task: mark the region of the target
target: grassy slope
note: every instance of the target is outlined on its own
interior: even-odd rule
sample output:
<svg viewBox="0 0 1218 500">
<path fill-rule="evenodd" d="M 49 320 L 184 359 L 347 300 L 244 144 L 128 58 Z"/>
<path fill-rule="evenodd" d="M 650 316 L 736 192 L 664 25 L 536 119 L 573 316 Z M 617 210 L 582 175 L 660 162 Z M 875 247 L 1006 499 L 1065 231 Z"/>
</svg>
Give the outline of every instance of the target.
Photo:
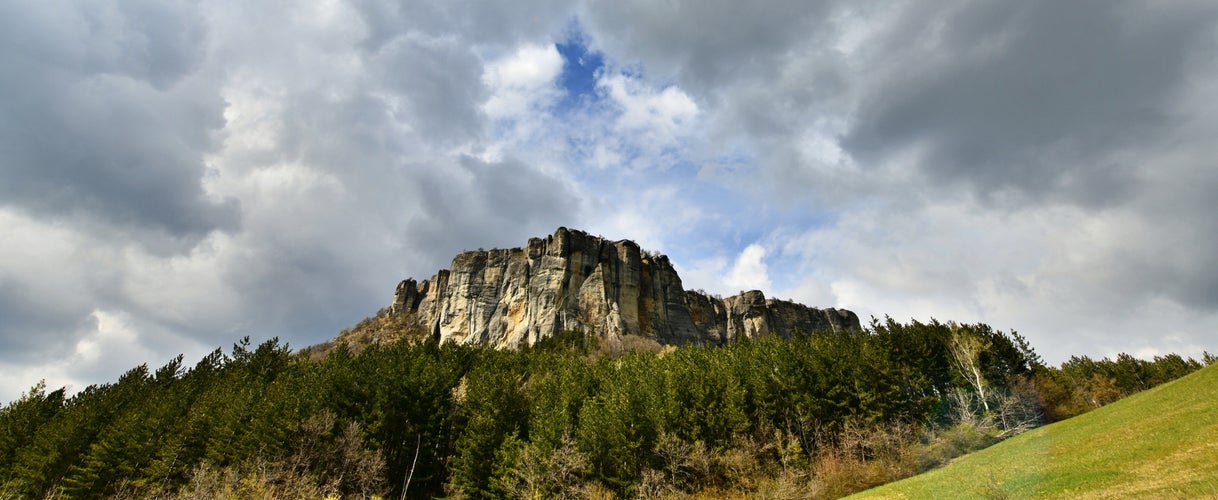
<svg viewBox="0 0 1218 500">
<path fill-rule="evenodd" d="M 961 458 L 944 468 L 861 493 L 851 498 L 1122 498 L 1133 497 L 1168 498 L 1218 497 L 1218 364 L 1175 381 L 1068 420 L 1038 429 Z"/>
</svg>

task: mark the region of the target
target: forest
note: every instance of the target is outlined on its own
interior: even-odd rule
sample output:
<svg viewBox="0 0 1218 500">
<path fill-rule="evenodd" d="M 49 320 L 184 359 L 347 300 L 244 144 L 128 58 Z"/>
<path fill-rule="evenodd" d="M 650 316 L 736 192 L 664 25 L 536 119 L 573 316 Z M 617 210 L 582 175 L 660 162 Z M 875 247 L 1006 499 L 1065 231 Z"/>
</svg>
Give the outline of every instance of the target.
<svg viewBox="0 0 1218 500">
<path fill-rule="evenodd" d="M 72 394 L 40 384 L 0 410 L 0 497 L 235 498 L 331 497 L 344 498 L 678 498 L 691 495 L 755 494 L 778 498 L 832 498 L 932 469 L 955 457 L 1048 422 L 1065 419 L 1189 373 L 1215 360 L 1208 352 L 1200 361 L 1170 354 L 1145 361 L 1125 354 L 1112 359 L 1072 358 L 1059 366 L 1047 366 L 1022 336 L 980 324 L 901 322 L 885 317 L 858 331 L 818 332 L 744 340 L 721 347 L 661 346 L 637 338 L 630 349 L 609 349 L 587 333 L 569 332 L 517 351 L 437 343 L 421 335 L 366 345 L 339 344 L 296 351 L 274 339 L 254 346 L 247 337 L 226 352 L 218 349 L 189 367 L 180 356 L 159 368 L 133 367 L 115 382 L 91 386 Z"/>
</svg>

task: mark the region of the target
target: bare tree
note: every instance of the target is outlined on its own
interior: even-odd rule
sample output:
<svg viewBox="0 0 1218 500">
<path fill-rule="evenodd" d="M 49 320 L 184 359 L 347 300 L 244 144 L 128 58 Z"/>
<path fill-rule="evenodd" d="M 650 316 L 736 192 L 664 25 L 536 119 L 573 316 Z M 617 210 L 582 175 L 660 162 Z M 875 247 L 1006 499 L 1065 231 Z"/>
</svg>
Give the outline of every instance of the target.
<svg viewBox="0 0 1218 500">
<path fill-rule="evenodd" d="M 980 354 L 990 348 L 990 341 L 970 329 L 961 326 L 953 322 L 949 324 L 951 331 L 951 337 L 948 344 L 954 366 L 960 374 L 973 388 L 977 393 L 987 414 L 991 411 L 986 392 L 986 384 L 980 364 Z"/>
</svg>

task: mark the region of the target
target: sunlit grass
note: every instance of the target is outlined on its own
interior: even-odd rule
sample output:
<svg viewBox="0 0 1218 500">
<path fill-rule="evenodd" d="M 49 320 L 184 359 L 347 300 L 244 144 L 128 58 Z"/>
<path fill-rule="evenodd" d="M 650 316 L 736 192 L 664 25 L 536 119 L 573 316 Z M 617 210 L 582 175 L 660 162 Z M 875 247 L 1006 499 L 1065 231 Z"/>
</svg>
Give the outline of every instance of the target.
<svg viewBox="0 0 1218 500">
<path fill-rule="evenodd" d="M 961 458 L 946 467 L 862 493 L 851 498 L 1175 498 L 1218 497 L 1218 365 L 1068 420 L 1044 427 Z"/>
</svg>

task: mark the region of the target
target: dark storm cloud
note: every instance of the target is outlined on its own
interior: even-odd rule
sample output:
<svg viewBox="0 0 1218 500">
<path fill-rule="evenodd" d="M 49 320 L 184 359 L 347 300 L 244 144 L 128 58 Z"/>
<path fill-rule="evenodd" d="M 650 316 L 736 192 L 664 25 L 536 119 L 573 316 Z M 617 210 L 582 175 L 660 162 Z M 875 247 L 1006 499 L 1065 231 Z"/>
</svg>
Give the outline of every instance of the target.
<svg viewBox="0 0 1218 500">
<path fill-rule="evenodd" d="M 70 335 L 91 321 L 88 309 L 76 308 L 62 304 L 47 304 L 29 296 L 29 292 L 16 284 L 0 279 L 0 361 L 15 362 L 28 362 L 32 359 L 41 360 L 70 343 Z"/>
<path fill-rule="evenodd" d="M 1218 173 L 1212 173 L 1212 156 L 1192 165 L 1196 172 L 1180 172 L 1180 177 L 1166 182 L 1156 182 L 1151 193 L 1136 203 L 1143 221 L 1126 229 L 1126 239 L 1118 244 L 1119 251 L 1104 257 L 1104 263 L 1121 290 L 1130 295 L 1163 295 L 1195 311 L 1218 311 L 1218 269 L 1211 264 L 1214 255 L 1218 255 L 1218 219 L 1211 215 L 1218 212 L 1218 199 L 1213 194 L 1218 191 Z M 1168 207 L 1154 205 L 1168 202 Z M 1211 147 L 1208 152 L 1212 155 L 1215 151 Z"/>
<path fill-rule="evenodd" d="M 1168 108 L 1189 69 L 1188 62 L 1202 36 L 1212 36 L 1214 7 L 1180 4 L 1139 5 L 1131 2 L 1035 2 L 966 3 L 954 9 L 937 9 L 939 2 L 911 5 L 900 25 L 868 51 L 878 85 L 869 88 L 842 144 L 858 161 L 868 165 L 902 154 L 914 154 L 918 167 L 934 182 L 970 182 L 983 196 L 1011 188 L 1029 197 L 1060 196 L 1085 205 L 1103 205 L 1126 199 L 1134 181 L 1129 172 L 1140 167 L 1119 154 L 1159 140 L 1174 119 Z"/>
<path fill-rule="evenodd" d="M 407 228 L 409 238 L 427 242 L 430 251 L 440 252 L 444 265 L 457 252 L 471 249 L 470 241 L 486 247 L 513 247 L 522 245 L 527 237 L 550 234 L 558 226 L 569 225 L 580 217 L 580 202 L 562 182 L 514 159 L 491 162 L 465 156 L 448 169 L 435 171 L 422 180 L 420 209 Z"/>
<path fill-rule="evenodd" d="M 403 36 L 385 44 L 370 58 L 369 65 L 384 91 L 403 98 L 404 116 L 398 116 L 415 125 L 417 132 L 437 146 L 449 146 L 468 140 L 478 134 L 482 126 L 477 105 L 485 98 L 485 89 L 481 83 L 482 64 L 468 48 L 450 40 L 432 40 Z"/>
<path fill-rule="evenodd" d="M 433 36 L 447 37 L 458 35 L 469 42 L 479 44 L 505 45 L 549 35 L 559 30 L 569 20 L 571 3 L 563 0 L 540 0 L 513 2 L 486 1 L 402 2 L 394 0 L 353 0 L 353 4 L 367 27 L 368 35 L 364 45 L 375 50 L 403 34 L 413 32 Z"/>
<path fill-rule="evenodd" d="M 658 2 L 637 0 L 613 2 L 594 2 L 587 6 L 586 18 L 582 19 L 601 47 L 614 54 L 638 59 L 621 61 L 628 64 L 640 62 L 659 79 L 675 78 L 696 92 L 711 92 L 715 85 L 753 76 L 758 72 L 767 73 L 776 68 L 775 64 L 796 41 L 816 36 L 814 26 L 821 21 L 830 4 L 822 2 L 738 2 L 727 0 Z"/>
<path fill-rule="evenodd" d="M 0 161 L 0 197 L 5 205 L 33 213 L 97 224 L 147 228 L 177 236 L 189 236 L 237 226 L 238 208 L 234 201 L 209 199 L 200 184 L 205 172 L 202 156 L 214 146 L 211 133 L 223 126 L 223 101 L 214 87 L 191 79 L 204 55 L 205 28 L 189 3 L 123 2 L 58 3 L 54 2 L 6 2 L 0 9 L 0 65 L 6 69 L 0 79 Z"/>
</svg>

